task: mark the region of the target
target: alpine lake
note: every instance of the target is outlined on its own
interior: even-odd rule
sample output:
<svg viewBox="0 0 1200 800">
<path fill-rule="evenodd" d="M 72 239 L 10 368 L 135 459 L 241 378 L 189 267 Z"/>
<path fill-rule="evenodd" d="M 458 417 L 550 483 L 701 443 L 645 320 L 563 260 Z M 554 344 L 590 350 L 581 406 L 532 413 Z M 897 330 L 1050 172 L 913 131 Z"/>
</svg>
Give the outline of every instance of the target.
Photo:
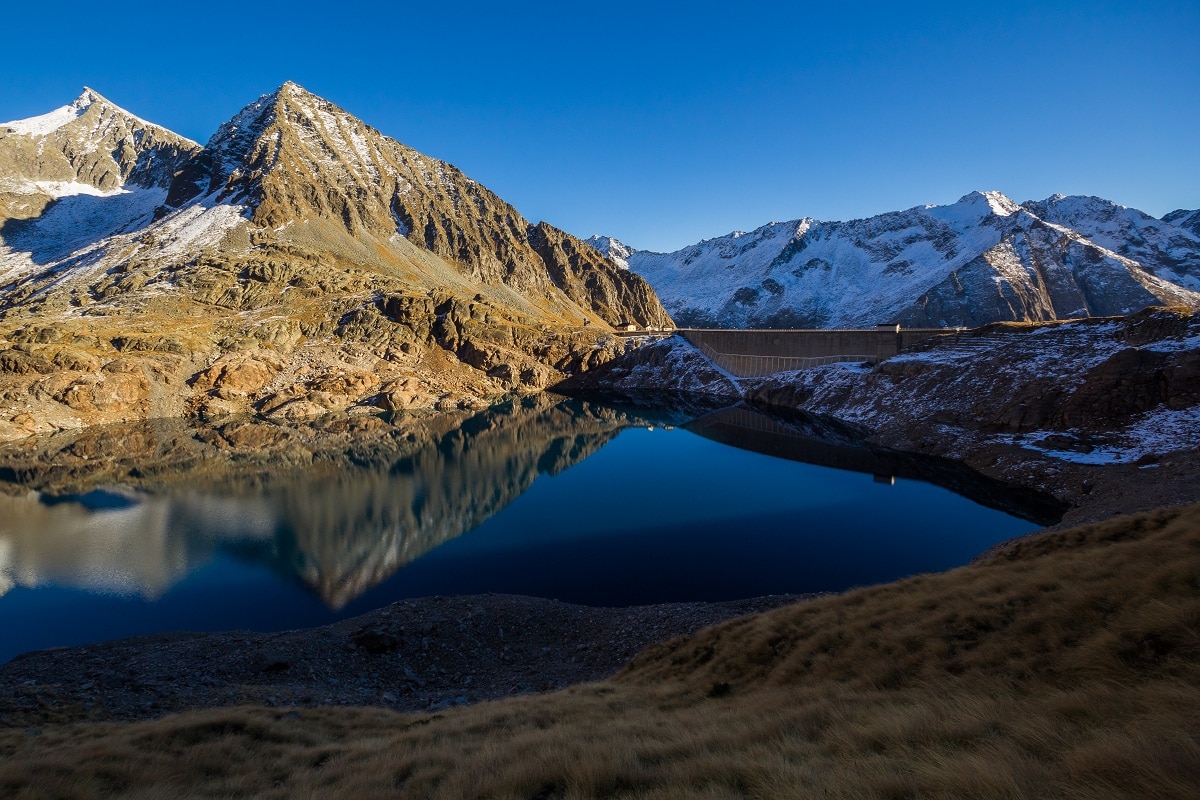
<svg viewBox="0 0 1200 800">
<path fill-rule="evenodd" d="M 609 405 L 545 396 L 510 401 L 481 411 L 335 417 L 301 423 L 239 418 L 216 425 L 178 419 L 92 428 L 13 443 L 0 453 L 0 663 L 28 651 L 169 631 L 282 630 L 322 625 L 411 597 L 492 593 L 522 594 L 590 605 L 615 606 L 838 591 L 962 565 L 993 545 L 1055 522 L 1062 512 L 1048 498 L 996 484 L 954 463 L 869 447 L 854 432 L 824 419 L 776 416 L 744 406 L 715 408 L 674 401 L 667 409 Z"/>
</svg>

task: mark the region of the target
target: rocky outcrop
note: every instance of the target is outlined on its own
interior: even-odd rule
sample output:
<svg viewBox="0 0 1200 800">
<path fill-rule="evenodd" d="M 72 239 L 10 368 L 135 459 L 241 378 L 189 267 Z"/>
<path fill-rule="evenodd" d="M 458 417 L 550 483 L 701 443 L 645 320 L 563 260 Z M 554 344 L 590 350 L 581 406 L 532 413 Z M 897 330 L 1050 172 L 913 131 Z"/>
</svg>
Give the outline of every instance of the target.
<svg viewBox="0 0 1200 800">
<path fill-rule="evenodd" d="M 715 365 L 700 351 L 681 337 L 676 336 L 640 347 L 593 370 L 573 377 L 555 385 L 555 390 L 571 395 L 631 399 L 638 398 L 650 393 L 703 397 L 735 402 L 742 398 L 742 391 L 735 379 Z"/>
<path fill-rule="evenodd" d="M 166 206 L 177 209 L 203 196 L 248 207 L 251 221 L 268 230 L 306 219 L 332 220 L 352 236 L 368 235 L 386 241 L 398 236 L 454 265 L 474 282 L 510 288 L 524 295 L 543 296 L 561 305 L 560 292 L 589 318 L 613 324 L 628 319 L 645 326 L 670 323 L 655 297 L 640 277 L 618 270 L 575 238 L 544 223 L 532 226 L 510 205 L 448 163 L 432 159 L 385 136 L 343 110 L 290 82 L 249 106 L 222 127 L 172 184 Z"/>
<path fill-rule="evenodd" d="M 584 395 L 646 395 L 650 393 L 716 395 L 828 416 L 858 427 L 886 446 L 959 456 L 982 441 L 1025 437 L 1032 444 L 1053 433 L 1055 442 L 1089 452 L 1111 446 L 1104 457 L 1120 460 L 1171 447 L 1200 446 L 1200 314 L 1184 308 L 1155 308 L 1127 317 L 1052 323 L 999 323 L 974 330 L 930 339 L 876 365 L 834 364 L 759 378 L 735 379 L 721 372 L 703 354 L 677 336 L 633 351 L 591 372 L 560 384 L 563 390 Z"/>
<path fill-rule="evenodd" d="M 1041 325 L 1001 324 L 963 336 L 934 340 L 867 370 L 833 365 L 742 383 L 748 400 L 833 416 L 871 431 L 874 440 L 892 447 L 974 460 L 986 459 L 992 445 L 1012 445 L 1061 463 L 1100 464 L 1153 464 L 1166 453 L 1193 453 L 1200 445 L 1200 316 L 1187 309 L 1151 309 L 1131 317 Z"/>
<path fill-rule="evenodd" d="M 614 270 L 607 259 L 597 257 L 597 251 L 576 238 L 543 222 L 529 229 L 529 243 L 544 263 L 553 283 L 575 302 L 596 308 L 602 317 L 614 325 L 633 323 L 640 327 L 666 328 L 674 325 L 662 308 L 649 285 L 639 276 L 627 270 Z"/>
</svg>

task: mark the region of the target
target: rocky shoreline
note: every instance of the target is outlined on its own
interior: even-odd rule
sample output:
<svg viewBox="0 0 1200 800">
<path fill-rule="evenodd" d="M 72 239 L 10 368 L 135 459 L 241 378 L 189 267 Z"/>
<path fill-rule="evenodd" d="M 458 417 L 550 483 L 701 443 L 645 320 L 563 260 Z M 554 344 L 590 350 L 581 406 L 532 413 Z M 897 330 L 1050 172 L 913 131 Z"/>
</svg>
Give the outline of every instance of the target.
<svg viewBox="0 0 1200 800">
<path fill-rule="evenodd" d="M 174 633 L 28 653 L 0 666 L 0 728 L 82 721 L 147 719 L 189 710 L 238 705 L 258 705 L 300 708 L 323 706 L 377 706 L 400 711 L 426 711 L 551 690 L 611 677 L 646 646 L 696 631 L 730 618 L 765 611 L 811 596 L 782 595 L 715 603 L 676 603 L 623 608 L 595 608 L 521 596 L 485 595 L 458 597 L 431 597 L 398 602 L 354 618 L 312 629 L 277 632 Z"/>
</svg>

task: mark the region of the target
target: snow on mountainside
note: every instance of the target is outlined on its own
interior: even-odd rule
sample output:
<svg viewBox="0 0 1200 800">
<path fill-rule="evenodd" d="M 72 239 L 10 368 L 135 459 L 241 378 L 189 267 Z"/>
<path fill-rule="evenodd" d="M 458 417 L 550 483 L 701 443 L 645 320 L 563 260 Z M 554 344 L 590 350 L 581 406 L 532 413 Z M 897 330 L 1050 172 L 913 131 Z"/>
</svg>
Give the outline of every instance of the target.
<svg viewBox="0 0 1200 800">
<path fill-rule="evenodd" d="M 0 192 L 38 194 L 53 198 L 76 195 L 87 191 L 86 186 L 106 194 L 129 187 L 165 189 L 176 169 L 200 148 L 196 143 L 131 114 L 86 87 L 72 103 L 37 117 L 0 124 Z M 19 216 L 3 212 L 4 217 Z"/>
<path fill-rule="evenodd" d="M 129 113 L 88 88 L 72 103 L 37 117 L 0 124 L 0 280 L 14 280 L 43 270 L 60 268 L 73 253 L 75 263 L 94 262 L 101 242 L 112 236 L 142 227 L 152 220 L 154 211 L 163 201 L 174 172 L 199 149 L 199 145 Z"/>
<path fill-rule="evenodd" d="M 870 326 L 883 322 L 899 322 L 907 326 L 975 326 L 1001 320 L 1036 320 L 1122 314 L 1159 304 L 1200 305 L 1200 236 L 1186 226 L 1188 215 L 1165 221 L 1095 198 L 1055 196 L 1044 202 L 1019 205 L 999 192 L 971 192 L 952 205 L 919 207 L 848 222 L 822 222 L 807 218 L 707 240 L 670 254 L 635 251 L 614 240 L 595 238 L 602 252 L 622 247 L 621 261 L 650 282 L 678 324 L 695 326 L 832 328 Z"/>
<path fill-rule="evenodd" d="M 1163 221 L 1185 229 L 1200 237 L 1200 210 L 1190 210 L 1178 209 L 1163 216 Z"/>
<path fill-rule="evenodd" d="M 629 269 L 628 258 L 634 251 L 619 241 L 610 237 L 594 235 L 585 241 L 599 252 L 624 269 Z"/>
<path fill-rule="evenodd" d="M 425 156 L 384 135 L 333 104 L 290 82 L 249 104 L 218 129 L 203 148 L 141 120 L 87 89 L 75 102 L 37 118 L 8 124 L 0 149 L 0 177 L 14 197 L 43 192 L 9 217 L 29 218 L 0 229 L 0 280 L 17 283 L 21 298 L 88 282 L 133 258 L 168 263 L 214 251 L 237 257 L 269 242 L 302 248 L 318 258 L 333 255 L 402 272 L 423 291 L 436 287 L 476 295 L 479 283 L 502 290 L 497 300 L 560 325 L 631 320 L 648 325 L 670 322 L 648 286 L 638 276 L 618 268 L 572 237 L 546 224 L 531 225 L 511 206 L 450 164 Z M 168 288 L 157 274 L 147 284 Z"/>
<path fill-rule="evenodd" d="M 1200 291 L 1200 235 L 1193 229 L 1154 218 L 1136 209 L 1128 208 L 1097 197 L 1067 197 L 1059 194 L 1040 202 L 1026 202 L 1023 207 L 1047 223 L 1061 226 L 1081 234 L 1095 244 L 1143 265 L 1149 265 L 1152 272 L 1162 278 L 1194 291 Z"/>
<path fill-rule="evenodd" d="M 505 393 L 537 390 L 614 357 L 625 345 L 609 335 L 618 321 L 663 327 L 671 322 L 644 278 L 618 267 L 581 241 L 545 223 L 531 224 L 507 203 L 452 165 L 416 152 L 291 82 L 247 105 L 201 147 L 121 110 L 90 90 L 69 106 L 0 128 L 0 437 L 152 417 L 252 413 L 297 418 L 348 408 L 472 407 Z"/>
</svg>

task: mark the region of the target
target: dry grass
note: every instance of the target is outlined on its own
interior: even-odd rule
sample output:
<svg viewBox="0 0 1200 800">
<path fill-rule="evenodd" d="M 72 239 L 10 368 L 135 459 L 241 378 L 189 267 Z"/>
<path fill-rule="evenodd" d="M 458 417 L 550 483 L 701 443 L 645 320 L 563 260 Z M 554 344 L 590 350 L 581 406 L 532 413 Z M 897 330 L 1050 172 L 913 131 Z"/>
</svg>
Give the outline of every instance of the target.
<svg viewBox="0 0 1200 800">
<path fill-rule="evenodd" d="M 399 715 L 375 709 L 299 711 L 244 708 L 192 713 L 141 724 L 54 726 L 35 736 L 19 730 L 0 733 L 0 797 L 213 797 L 652 798 L 1084 798 L 1200 797 L 1200 506 L 1111 521 L 1014 544 L 980 565 L 807 603 L 728 623 L 648 650 L 614 681 L 432 715 Z"/>
</svg>

